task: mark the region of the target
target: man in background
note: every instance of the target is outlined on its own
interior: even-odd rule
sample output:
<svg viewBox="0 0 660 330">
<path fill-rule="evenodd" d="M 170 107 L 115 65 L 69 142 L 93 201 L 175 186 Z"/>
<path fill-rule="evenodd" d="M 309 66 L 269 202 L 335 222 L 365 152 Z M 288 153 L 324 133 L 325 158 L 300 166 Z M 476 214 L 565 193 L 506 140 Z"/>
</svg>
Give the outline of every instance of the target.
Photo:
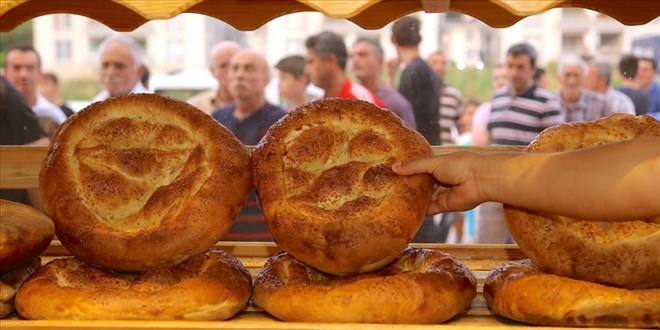
<svg viewBox="0 0 660 330">
<path fill-rule="evenodd" d="M 537 59 L 537 52 L 531 45 L 524 43 L 512 45 L 508 50 L 506 60 L 508 81 L 508 85 L 496 92 L 492 102 L 488 126 L 490 143 L 497 145 L 511 145 L 526 146 L 536 138 L 540 132 L 549 127 L 563 123 L 563 117 L 556 96 L 550 92 L 535 85 L 533 78 L 535 71 Z M 475 219 L 477 224 L 476 243 L 504 244 L 512 241 L 503 216 L 503 207 L 501 203 L 488 202 L 480 205 L 477 209 Z"/>
<path fill-rule="evenodd" d="M 60 124 L 66 120 L 66 116 L 59 107 L 49 101 L 39 93 L 38 86 L 43 78 L 41 67 L 41 58 L 37 51 L 31 46 L 20 45 L 9 48 L 5 55 L 5 66 L 4 70 L 6 78 L 13 84 L 36 115 L 45 136 L 50 137 L 55 131 Z"/>
<path fill-rule="evenodd" d="M 144 87 L 144 88 L 148 90 L 149 88 L 151 73 L 149 69 L 146 65 L 143 64 L 143 71 L 140 81 Z"/>
<path fill-rule="evenodd" d="M 641 90 L 636 79 L 638 68 L 639 59 L 633 55 L 623 55 L 620 60 L 618 66 L 619 73 L 621 77 L 622 86 L 618 90 L 627 95 L 633 102 L 635 109 L 635 114 L 638 115 L 646 114 L 649 107 L 649 99 L 647 94 Z"/>
<path fill-rule="evenodd" d="M 305 57 L 297 55 L 293 55 L 282 58 L 275 66 L 278 71 L 279 78 L 278 81 L 278 88 L 280 95 L 283 99 L 281 107 L 288 112 L 303 104 L 316 100 L 318 96 L 308 92 L 308 87 L 310 82 L 310 78 L 305 72 Z"/>
<path fill-rule="evenodd" d="M 646 92 L 649 102 L 647 113 L 660 121 L 660 83 L 654 81 L 657 71 L 657 64 L 654 59 L 641 57 L 643 58 L 639 58 L 637 74 L 636 80 L 642 91 Z"/>
<path fill-rule="evenodd" d="M 489 101 L 481 103 L 474 113 L 472 123 L 471 129 L 473 145 L 478 146 L 488 146 L 490 143 L 490 134 L 488 130 L 488 125 L 491 112 L 492 103 L 489 99 Z M 507 67 L 502 64 L 498 64 L 493 67 L 491 78 L 492 96 L 496 94 L 508 84 Z"/>
<path fill-rule="evenodd" d="M 270 78 L 268 65 L 264 55 L 250 49 L 241 49 L 234 54 L 230 61 L 228 69 L 228 83 L 229 91 L 233 98 L 234 102 L 213 112 L 212 116 L 233 133 L 246 146 L 256 145 L 267 132 L 269 127 L 287 113 L 278 107 L 267 102 L 264 94 L 264 90 Z M 270 241 L 272 237 L 264 219 L 263 214 L 257 204 L 256 192 L 253 188 L 249 193 L 247 203 L 241 210 L 239 215 L 230 231 L 226 236 L 224 240 Z"/>
<path fill-rule="evenodd" d="M 406 16 L 396 21 L 392 26 L 391 42 L 396 48 L 398 57 L 397 61 L 405 65 L 400 76 L 398 91 L 411 103 L 418 131 L 424 136 L 431 145 L 441 145 L 440 128 L 440 103 L 439 84 L 434 73 L 427 63 L 420 57 L 419 45 L 422 39 L 420 34 L 421 22 L 413 16 Z M 391 77 L 393 72 L 387 72 Z"/>
<path fill-rule="evenodd" d="M 604 97 L 597 93 L 583 88 L 584 80 L 587 74 L 587 63 L 580 56 L 574 55 L 565 55 L 560 58 L 558 69 L 558 74 L 561 87 L 558 93 L 560 104 L 560 108 L 565 118 L 565 122 L 589 121 L 608 116 L 614 112 L 609 107 Z"/>
<path fill-rule="evenodd" d="M 463 97 L 460 91 L 445 82 L 445 75 L 447 66 L 447 62 L 445 54 L 442 50 L 437 50 L 430 55 L 427 60 L 429 64 L 436 76 L 438 84 L 438 88 L 440 95 L 440 111 L 439 113 L 440 119 L 441 141 L 442 145 L 454 145 L 457 143 L 452 132 L 456 132 L 458 128 L 462 109 L 462 101 Z"/>
<path fill-rule="evenodd" d="M 536 66 L 537 56 L 536 50 L 530 44 L 522 43 L 511 46 L 507 52 L 507 65 L 508 85 L 494 96 L 492 103 L 492 108 L 488 126 L 491 144 L 502 145 L 513 145 L 526 146 L 535 139 L 540 132 L 549 127 L 561 124 L 563 120 L 558 101 L 555 95 L 535 85 L 533 79 Z"/>
<path fill-rule="evenodd" d="M 47 146 L 49 143 L 49 139 L 43 135 L 36 115 L 28 105 L 22 95 L 5 76 L 0 76 L 0 145 L 34 145 Z M 17 202 L 32 206 L 39 210 L 43 210 L 38 189 L 3 189 L 0 189 L 0 198 Z"/>
<path fill-rule="evenodd" d="M 585 80 L 584 87 L 588 90 L 598 93 L 605 97 L 608 107 L 614 112 L 631 114 L 635 115 L 635 108 L 631 99 L 623 93 L 610 87 L 610 85 L 612 74 L 612 69 L 609 63 L 602 61 L 596 61 L 588 65 L 588 72 Z"/>
<path fill-rule="evenodd" d="M 548 89 L 547 73 L 545 69 L 543 68 L 537 67 L 535 70 L 534 77 L 533 75 L 533 80 L 536 86 L 543 89 Z"/>
<path fill-rule="evenodd" d="M 144 72 L 143 59 L 143 51 L 140 45 L 132 38 L 126 35 L 113 35 L 106 38 L 99 46 L 100 53 L 101 67 L 100 78 L 103 90 L 93 98 L 93 102 L 105 100 L 110 97 L 120 96 L 135 93 L 145 93 L 149 91 L 143 86 L 141 80 Z"/>
<path fill-rule="evenodd" d="M 234 101 L 227 106 L 219 108 L 212 114 L 214 118 L 234 133 L 241 142 L 246 145 L 256 145 L 266 133 L 268 128 L 287 113 L 280 108 L 267 102 L 264 94 L 264 90 L 270 78 L 268 65 L 264 56 L 252 49 L 241 49 L 234 54 L 229 64 L 228 81 L 229 91 Z"/>
<path fill-rule="evenodd" d="M 365 87 L 352 82 L 345 73 L 348 57 L 348 52 L 344 41 L 340 35 L 328 31 L 324 31 L 307 39 L 305 45 L 307 49 L 306 64 L 305 72 L 310 76 L 313 84 L 321 88 L 324 92 L 324 98 L 333 97 L 358 99 L 370 102 L 384 108 L 383 102 Z"/>
<path fill-rule="evenodd" d="M 218 83 L 217 88 L 202 92 L 188 99 L 187 102 L 210 114 L 217 109 L 227 106 L 233 101 L 233 97 L 229 91 L 228 80 L 229 63 L 234 53 L 241 49 L 241 45 L 234 41 L 221 41 L 212 47 L 210 55 L 211 63 L 209 68 L 212 75 Z"/>
<path fill-rule="evenodd" d="M 43 73 L 43 79 L 39 87 L 40 93 L 50 102 L 58 106 L 66 116 L 67 118 L 74 114 L 74 112 L 66 103 L 60 96 L 59 81 L 58 77 L 53 73 Z"/>
<path fill-rule="evenodd" d="M 383 101 L 385 107 L 393 112 L 397 115 L 412 129 L 416 129 L 416 125 L 414 115 L 412 110 L 412 106 L 408 100 L 395 90 L 385 85 L 381 77 L 383 71 L 384 59 L 383 49 L 377 41 L 366 38 L 359 38 L 353 44 L 350 53 L 350 57 L 354 74 L 359 83 L 365 87 Z"/>
</svg>

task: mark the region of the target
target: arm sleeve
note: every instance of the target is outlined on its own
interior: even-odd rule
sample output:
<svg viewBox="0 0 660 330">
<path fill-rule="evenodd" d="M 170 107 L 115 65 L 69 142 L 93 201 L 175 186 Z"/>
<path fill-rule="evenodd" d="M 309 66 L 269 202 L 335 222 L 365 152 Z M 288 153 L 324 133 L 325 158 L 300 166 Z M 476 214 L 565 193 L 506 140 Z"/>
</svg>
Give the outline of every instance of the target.
<svg viewBox="0 0 660 330">
<path fill-rule="evenodd" d="M 39 125 L 37 117 L 25 101 L 22 96 L 6 78 L 2 77 L 0 85 L 0 144 L 5 145 L 23 145 L 37 140 L 42 137 L 41 127 Z"/>
</svg>

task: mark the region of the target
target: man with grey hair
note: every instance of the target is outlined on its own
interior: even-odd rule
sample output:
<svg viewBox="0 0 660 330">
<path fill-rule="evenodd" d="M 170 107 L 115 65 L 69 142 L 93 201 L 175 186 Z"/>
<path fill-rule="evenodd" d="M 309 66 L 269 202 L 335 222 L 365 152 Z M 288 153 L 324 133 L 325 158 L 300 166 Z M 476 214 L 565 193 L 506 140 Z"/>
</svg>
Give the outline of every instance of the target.
<svg viewBox="0 0 660 330">
<path fill-rule="evenodd" d="M 324 90 L 324 97 L 334 97 L 356 99 L 364 100 L 375 104 L 381 107 L 385 106 L 383 102 L 364 86 L 352 82 L 345 73 L 348 57 L 348 52 L 343 39 L 340 35 L 329 31 L 325 31 L 307 38 L 305 44 L 307 51 L 305 72 L 309 75 L 313 84 Z"/>
<path fill-rule="evenodd" d="M 143 51 L 139 44 L 132 38 L 126 35 L 118 35 L 108 36 L 99 46 L 101 62 L 101 72 L 100 79 L 104 89 L 99 94 L 94 97 L 93 101 L 100 101 L 112 97 L 134 93 L 144 93 L 148 92 L 141 82 L 141 78 L 144 72 L 143 61 Z"/>
<path fill-rule="evenodd" d="M 228 83 L 229 89 L 234 101 L 227 106 L 216 109 L 212 116 L 236 135 L 241 142 L 246 145 L 257 145 L 270 126 L 287 113 L 283 109 L 268 102 L 265 97 L 264 90 L 270 79 L 269 67 L 266 58 L 260 53 L 251 49 L 241 49 L 234 54 L 229 62 Z"/>
<path fill-rule="evenodd" d="M 558 76 L 561 86 L 558 95 L 560 105 L 560 109 L 564 118 L 565 122 L 588 121 L 608 116 L 614 112 L 609 108 L 605 99 L 602 95 L 583 88 L 583 83 L 586 76 L 588 67 L 586 62 L 579 55 L 566 55 L 560 58 L 558 69 Z"/>
<path fill-rule="evenodd" d="M 267 102 L 264 94 L 264 90 L 270 78 L 267 60 L 261 53 L 251 49 L 242 49 L 235 52 L 230 61 L 228 69 L 228 86 L 234 102 L 213 112 L 212 117 L 229 130 L 245 145 L 256 145 L 266 134 L 270 127 L 287 113 L 280 108 Z M 239 216 L 235 219 L 234 224 L 229 233 L 225 236 L 226 240 L 268 241 L 272 239 L 262 213 L 257 204 L 256 192 L 253 188 L 249 193 L 247 202 L 241 209 Z"/>
<path fill-rule="evenodd" d="M 375 40 L 367 38 L 358 38 L 353 44 L 350 51 L 350 57 L 353 71 L 356 78 L 361 84 L 382 100 L 386 107 L 397 115 L 412 129 L 416 129 L 416 124 L 412 106 L 408 100 L 397 91 L 390 87 L 385 85 L 382 80 L 382 75 L 384 63 L 384 54 L 381 45 Z"/>
<path fill-rule="evenodd" d="M 226 106 L 234 100 L 229 90 L 228 81 L 229 64 L 233 54 L 242 48 L 240 44 L 234 41 L 226 40 L 217 43 L 211 48 L 210 57 L 210 71 L 212 75 L 218 83 L 217 88 L 202 92 L 188 99 L 187 102 L 209 114 L 219 108 Z"/>
<path fill-rule="evenodd" d="M 612 73 L 612 69 L 609 63 L 601 61 L 589 63 L 587 74 L 584 85 L 586 89 L 600 94 L 604 96 L 608 105 L 612 111 L 617 112 L 631 114 L 635 114 L 635 108 L 631 99 L 624 93 L 610 87 Z"/>
</svg>

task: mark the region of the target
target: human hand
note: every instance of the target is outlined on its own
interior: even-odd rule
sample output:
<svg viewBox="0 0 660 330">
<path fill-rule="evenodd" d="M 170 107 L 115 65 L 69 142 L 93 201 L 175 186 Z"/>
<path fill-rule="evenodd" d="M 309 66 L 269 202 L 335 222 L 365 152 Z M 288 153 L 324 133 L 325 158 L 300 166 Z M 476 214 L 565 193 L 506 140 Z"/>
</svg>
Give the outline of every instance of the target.
<svg viewBox="0 0 660 330">
<path fill-rule="evenodd" d="M 450 154 L 417 159 L 404 162 L 400 162 L 392 164 L 392 171 L 397 174 L 402 175 L 409 175 L 425 173 L 430 174 L 436 179 L 437 187 L 436 191 L 427 211 L 429 215 L 445 212 L 469 210 L 486 201 L 481 195 L 479 188 L 479 184 L 474 171 L 475 166 L 479 161 L 481 157 L 479 154 L 468 152 L 459 152 Z"/>
</svg>

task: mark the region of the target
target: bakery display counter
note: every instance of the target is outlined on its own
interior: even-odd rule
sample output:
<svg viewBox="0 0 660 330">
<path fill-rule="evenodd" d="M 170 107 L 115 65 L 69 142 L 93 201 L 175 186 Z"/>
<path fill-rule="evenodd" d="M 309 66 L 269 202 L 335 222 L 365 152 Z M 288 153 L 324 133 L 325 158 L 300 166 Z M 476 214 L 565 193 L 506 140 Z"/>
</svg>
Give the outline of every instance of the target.
<svg viewBox="0 0 660 330">
<path fill-rule="evenodd" d="M 0 146 L 0 155 L 2 155 L 0 163 L 0 187 L 7 189 L 13 189 L 38 188 L 38 178 L 41 164 L 47 153 L 47 147 L 29 146 Z M 465 150 L 474 152 L 485 153 L 493 153 L 509 151 L 521 151 L 521 147 L 506 146 L 476 147 L 455 147 L 433 146 L 433 151 L 436 155 Z"/>
<path fill-rule="evenodd" d="M 334 323 L 303 323 L 279 321 L 257 307 L 249 307 L 230 320 L 224 321 L 95 321 L 49 320 L 38 321 L 20 320 L 16 316 L 0 321 L 1 330 L 20 329 L 158 329 L 313 329 L 317 330 L 326 329 L 330 330 L 341 329 L 484 329 L 567 329 L 565 328 L 530 326 L 493 316 L 488 309 L 482 293 L 483 283 L 489 270 L 495 266 L 506 261 L 521 259 L 525 257 L 516 245 L 459 245 L 437 244 L 413 244 L 413 246 L 435 249 L 446 251 L 465 263 L 474 273 L 478 282 L 477 294 L 467 313 L 440 325 L 413 325 Z M 267 258 L 279 250 L 273 243 L 241 242 L 220 242 L 216 246 L 238 257 L 249 270 L 254 278 Z M 57 241 L 53 241 L 41 258 L 44 263 L 56 258 L 68 256 L 68 251 Z"/>
</svg>

